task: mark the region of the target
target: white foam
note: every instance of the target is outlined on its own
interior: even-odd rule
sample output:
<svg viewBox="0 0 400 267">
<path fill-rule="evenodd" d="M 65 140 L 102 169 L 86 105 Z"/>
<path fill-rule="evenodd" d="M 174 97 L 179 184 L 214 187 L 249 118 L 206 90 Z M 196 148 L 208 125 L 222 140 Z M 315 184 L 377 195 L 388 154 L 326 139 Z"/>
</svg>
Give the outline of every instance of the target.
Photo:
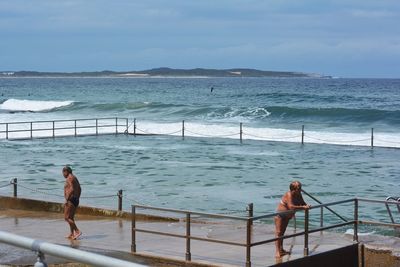
<svg viewBox="0 0 400 267">
<path fill-rule="evenodd" d="M 48 111 L 57 108 L 68 106 L 73 104 L 73 101 L 46 101 L 26 100 L 12 99 L 8 99 L 0 105 L 0 109 L 4 110 L 13 111 L 31 111 L 35 112 L 42 111 Z"/>
<path fill-rule="evenodd" d="M 325 130 L 317 131 L 308 131 L 306 129 L 304 135 L 304 143 L 345 145 L 366 146 L 371 146 L 371 132 L 357 133 L 331 132 Z M 240 139 L 240 131 L 239 124 L 235 125 L 231 123 L 221 123 L 217 124 L 213 123 L 189 122 L 185 122 L 185 128 L 184 135 L 188 137 L 221 138 Z M 242 141 L 249 140 L 279 141 L 286 142 L 301 143 L 302 137 L 301 129 L 259 128 L 247 126 L 244 124 L 242 130 Z M 137 121 L 136 126 L 136 134 L 152 134 L 182 136 L 182 122 L 177 122 L 165 123 L 148 121 Z M 375 147 L 393 147 L 400 148 L 400 134 L 396 133 L 387 133 L 375 133 L 373 141 Z M 28 121 L 27 123 L 12 124 L 8 125 L 9 134 L 9 138 L 29 138 L 31 125 Z M 48 137 L 52 136 L 52 122 L 42 123 L 37 122 L 32 125 L 35 130 L 32 137 Z M 74 129 L 64 130 L 56 130 L 56 136 L 66 136 L 75 134 Z M 78 129 L 78 134 L 95 134 L 95 129 L 90 127 Z M 55 127 L 73 127 L 73 120 L 66 122 L 57 122 Z M 115 132 L 115 126 L 108 127 L 99 129 L 99 133 L 111 133 Z M 0 123 L 0 140 L 5 138 L 6 123 Z M 115 119 L 112 119 L 99 122 L 100 127 L 102 123 L 110 125 L 113 125 Z M 121 133 L 126 130 L 125 126 L 119 125 L 117 131 Z M 134 129 L 134 125 L 130 122 L 129 133 L 133 133 Z M 45 128 L 49 131 L 39 131 L 38 128 Z M 93 126 L 93 121 L 87 123 Z M 78 126 L 86 126 L 84 125 L 78 124 Z M 10 123 L 12 121 L 6 120 Z"/>
<path fill-rule="evenodd" d="M 357 235 L 360 236 L 367 236 L 375 234 L 375 231 L 370 232 L 362 233 L 358 232 Z M 347 229 L 345 233 L 343 234 L 348 235 L 354 235 L 354 229 Z"/>
<path fill-rule="evenodd" d="M 304 139 L 304 143 L 328 144 L 366 146 L 371 146 L 371 133 L 367 132 L 361 133 L 354 133 L 332 132 L 322 130 L 320 131 L 309 131 L 305 130 Z M 277 141 L 301 143 L 302 135 L 301 129 L 295 130 L 291 129 L 269 128 L 257 128 L 243 125 L 242 132 L 242 136 L 243 140 L 254 140 Z M 236 126 L 230 123 L 218 124 L 206 124 L 185 122 L 185 136 L 218 138 L 216 137 L 236 139 L 240 139 L 240 131 L 239 124 Z M 182 123 L 162 123 L 143 121 L 137 123 L 137 133 L 142 134 L 165 134 L 178 136 L 182 135 Z M 400 134 L 394 133 L 376 133 L 374 136 L 374 145 L 384 147 L 400 147 Z M 133 132 L 133 126 L 128 131 Z"/>
</svg>

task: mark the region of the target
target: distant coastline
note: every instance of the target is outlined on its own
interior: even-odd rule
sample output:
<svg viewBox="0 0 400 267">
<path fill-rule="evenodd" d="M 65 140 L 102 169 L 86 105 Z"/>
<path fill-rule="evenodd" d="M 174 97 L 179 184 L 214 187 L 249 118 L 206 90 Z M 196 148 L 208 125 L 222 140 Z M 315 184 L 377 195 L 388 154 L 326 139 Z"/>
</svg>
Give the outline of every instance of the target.
<svg viewBox="0 0 400 267">
<path fill-rule="evenodd" d="M 294 72 L 286 71 L 268 71 L 253 69 L 242 68 L 226 69 L 206 69 L 202 68 L 188 69 L 158 68 L 139 71 L 129 71 L 121 72 L 105 70 L 106 71 L 82 72 L 48 72 L 26 71 L 0 71 L 0 77 L 133 77 L 137 78 L 144 77 L 220 77 L 271 77 L 294 78 L 332 78 L 331 76 L 327 76 L 315 73 Z"/>
</svg>

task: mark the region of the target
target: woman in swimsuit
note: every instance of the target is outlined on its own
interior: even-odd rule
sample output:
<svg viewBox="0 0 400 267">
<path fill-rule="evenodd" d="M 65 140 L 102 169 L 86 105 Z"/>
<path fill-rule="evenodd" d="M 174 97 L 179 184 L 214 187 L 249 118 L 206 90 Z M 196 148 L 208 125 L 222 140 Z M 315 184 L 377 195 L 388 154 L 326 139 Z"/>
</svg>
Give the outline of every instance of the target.
<svg viewBox="0 0 400 267">
<path fill-rule="evenodd" d="M 290 191 L 286 192 L 281 199 L 279 205 L 278 203 L 277 212 L 287 212 L 285 213 L 279 214 L 274 218 L 276 230 L 276 237 L 282 237 L 284 234 L 288 225 L 290 219 L 294 217 L 296 210 L 305 210 L 310 208 L 311 206 L 306 204 L 301 194 L 301 184 L 299 181 L 295 181 L 290 184 Z M 275 257 L 279 258 L 285 255 L 289 254 L 289 252 L 283 249 L 283 239 L 280 239 L 275 242 L 276 246 L 276 252 Z"/>
</svg>

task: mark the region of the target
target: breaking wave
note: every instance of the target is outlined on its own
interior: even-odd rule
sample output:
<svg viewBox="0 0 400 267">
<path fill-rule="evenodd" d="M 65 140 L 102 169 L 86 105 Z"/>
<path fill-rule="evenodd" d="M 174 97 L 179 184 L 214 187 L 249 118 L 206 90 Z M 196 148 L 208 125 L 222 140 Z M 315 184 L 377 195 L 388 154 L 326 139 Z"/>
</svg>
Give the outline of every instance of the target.
<svg viewBox="0 0 400 267">
<path fill-rule="evenodd" d="M 74 101 L 45 101 L 29 100 L 9 99 L 0 104 L 0 110 L 12 111 L 17 112 L 39 112 L 48 111 L 65 107 L 73 105 Z"/>
</svg>

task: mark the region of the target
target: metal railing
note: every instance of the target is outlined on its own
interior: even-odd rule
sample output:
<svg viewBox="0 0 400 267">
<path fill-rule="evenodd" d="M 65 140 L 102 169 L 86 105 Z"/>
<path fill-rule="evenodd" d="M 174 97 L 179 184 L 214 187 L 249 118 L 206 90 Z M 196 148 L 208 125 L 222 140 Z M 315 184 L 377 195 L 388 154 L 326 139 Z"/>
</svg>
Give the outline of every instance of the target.
<svg viewBox="0 0 400 267">
<path fill-rule="evenodd" d="M 87 264 L 92 266 L 109 267 L 141 267 L 146 265 L 143 265 L 97 254 L 72 248 L 64 246 L 54 244 L 21 236 L 1 231 L 0 230 L 0 242 L 6 244 L 17 247 L 25 249 L 30 250 L 36 253 L 37 257 L 37 261 L 34 266 L 47 266 L 44 260 L 44 255 L 46 254 L 57 257 L 74 261 L 74 262 Z"/>
<path fill-rule="evenodd" d="M 45 138 L 51 138 L 67 136 L 97 135 L 102 134 L 119 134 L 122 127 L 122 133 L 128 133 L 129 123 L 128 118 L 123 118 L 113 117 L 111 118 L 96 118 L 64 120 L 31 121 L 29 122 L 14 122 L 0 123 L 0 137 L 7 139 L 22 139 Z"/>
<path fill-rule="evenodd" d="M 181 123 L 181 126 L 171 131 L 163 132 L 158 129 L 154 131 L 139 128 L 135 117 L 130 123 L 128 118 L 110 117 L 112 118 L 98 118 L 37 121 L 13 122 L 0 123 L 0 139 L 25 139 L 73 136 L 93 135 L 119 133 L 129 134 L 134 136 L 141 135 L 169 135 L 180 136 L 184 140 L 186 136 L 199 137 L 230 138 L 238 138 L 241 144 L 247 138 L 256 140 L 292 142 L 297 142 L 303 145 L 310 140 L 310 143 L 324 143 L 342 145 L 370 146 L 372 148 L 376 146 L 399 148 L 400 143 L 392 140 L 385 140 L 375 136 L 374 128 L 371 128 L 370 136 L 366 136 L 362 139 L 346 140 L 328 140 L 321 137 L 319 135 L 306 133 L 304 124 L 297 133 L 288 136 L 274 136 L 260 134 L 258 130 L 255 134 L 254 130 L 244 129 L 243 123 L 239 123 L 238 129 L 223 134 L 198 132 L 190 128 L 184 119 Z M 102 129 L 108 131 L 98 132 Z M 120 132 L 121 126 L 123 130 Z M 378 145 L 374 141 L 378 141 Z"/>
<path fill-rule="evenodd" d="M 242 247 L 246 248 L 246 267 L 251 267 L 251 248 L 257 246 L 274 242 L 281 239 L 286 239 L 304 235 L 304 256 L 309 255 L 309 235 L 313 233 L 342 227 L 348 225 L 353 225 L 354 232 L 353 235 L 353 241 L 358 242 L 358 228 L 359 224 L 368 224 L 389 227 L 400 227 L 399 223 L 384 223 L 375 221 L 359 220 L 359 202 L 365 202 L 382 203 L 386 205 L 399 205 L 399 202 L 374 200 L 359 198 L 354 198 L 312 206 L 309 210 L 304 210 L 304 231 L 254 242 L 252 239 L 252 226 L 254 222 L 274 217 L 278 215 L 290 214 L 294 211 L 279 212 L 258 216 L 245 217 L 197 212 L 185 210 L 173 209 L 139 205 L 132 205 L 132 239 L 131 250 L 134 254 L 137 250 L 136 233 L 142 233 L 159 235 L 186 239 L 186 246 L 185 259 L 191 262 L 191 240 L 209 242 Z M 227 240 L 199 237 L 191 234 L 191 224 L 193 215 L 203 216 L 204 217 L 241 221 L 246 223 L 246 236 L 245 240 L 240 242 Z M 137 209 L 176 213 L 180 214 L 184 214 L 185 228 L 185 233 L 179 234 L 144 229 L 136 227 L 136 218 L 135 214 Z M 346 219 L 338 214 L 343 221 L 342 223 L 338 223 L 326 226 L 321 225 L 316 228 L 310 229 L 310 210 L 317 209 L 327 209 L 332 212 L 331 206 L 349 203 L 353 204 L 353 215 L 351 219 Z"/>
<path fill-rule="evenodd" d="M 28 186 L 21 184 L 21 182 L 18 182 L 18 178 L 14 178 L 9 181 L 11 182 L 1 185 L 0 184 L 0 188 L 11 186 L 13 187 L 13 197 L 17 198 L 18 196 L 18 186 L 24 189 L 26 189 L 32 192 L 38 193 L 43 195 L 54 196 L 59 198 L 64 199 L 65 196 L 62 194 L 58 194 L 51 192 L 46 192 L 42 190 L 36 188 L 32 188 Z M 123 193 L 124 190 L 120 189 L 121 190 L 118 190 L 116 194 L 101 195 L 81 196 L 82 199 L 96 199 L 103 198 L 101 199 L 108 198 L 117 198 L 117 209 L 118 211 L 122 211 L 123 207 L 123 198 L 127 198 L 126 197 Z M 132 201 L 137 203 L 137 201 L 132 199 L 128 199 L 128 201 Z"/>
<path fill-rule="evenodd" d="M 400 197 L 396 197 L 390 196 L 386 198 L 386 201 L 396 201 L 398 203 L 397 208 L 397 209 L 400 215 Z M 394 216 L 393 218 L 392 212 L 388 204 L 385 204 L 387 212 L 388 212 L 390 218 L 392 223 L 395 223 Z"/>
<path fill-rule="evenodd" d="M 396 142 L 392 140 L 385 140 L 380 138 L 380 136 L 377 138 L 373 128 L 370 129 L 370 135 L 362 139 L 357 138 L 353 140 L 328 140 L 314 134 L 306 133 L 304 124 L 303 124 L 297 133 L 287 136 L 270 136 L 252 132 L 251 130 L 244 129 L 243 123 L 239 123 L 238 130 L 231 130 L 231 132 L 223 134 L 217 134 L 203 133 L 192 130 L 184 120 L 181 121 L 181 127 L 177 127 L 173 132 L 162 132 L 158 130 L 154 131 L 139 128 L 135 117 L 127 129 L 134 128 L 128 133 L 135 136 L 138 135 L 180 135 L 184 140 L 188 133 L 195 137 L 204 137 L 227 138 L 238 138 L 242 144 L 246 137 L 250 137 L 250 139 L 254 139 L 270 141 L 279 141 L 298 142 L 303 145 L 310 140 L 310 143 L 324 143 L 342 145 L 352 145 L 369 146 L 373 149 L 375 146 L 399 148 L 400 146 L 400 142 Z M 375 140 L 381 142 L 377 146 Z"/>
</svg>

